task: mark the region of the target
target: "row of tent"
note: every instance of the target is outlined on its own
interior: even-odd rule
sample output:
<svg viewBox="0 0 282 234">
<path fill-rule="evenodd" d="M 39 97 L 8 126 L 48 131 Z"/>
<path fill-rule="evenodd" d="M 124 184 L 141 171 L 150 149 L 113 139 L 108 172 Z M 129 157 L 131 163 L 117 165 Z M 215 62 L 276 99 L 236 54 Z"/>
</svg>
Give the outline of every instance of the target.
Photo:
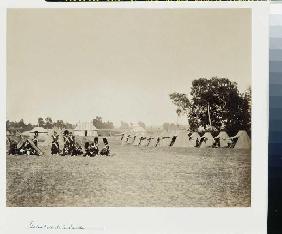
<svg viewBox="0 0 282 234">
<path fill-rule="evenodd" d="M 240 130 L 234 137 L 229 137 L 226 131 L 220 131 L 218 135 L 214 137 L 212 135 L 210 132 L 205 132 L 203 136 L 202 136 L 197 132 L 190 133 L 185 130 L 178 130 L 180 131 L 168 132 L 165 131 L 160 133 L 157 132 L 150 134 L 143 132 L 131 132 L 123 133 L 121 139 L 121 145 L 128 145 L 152 147 L 165 147 L 169 146 L 174 147 L 183 147 L 181 148 L 198 147 L 203 148 L 214 147 L 218 143 L 216 147 L 227 148 L 229 147 L 239 149 L 250 149 L 251 145 L 251 141 L 246 131 Z"/>
</svg>

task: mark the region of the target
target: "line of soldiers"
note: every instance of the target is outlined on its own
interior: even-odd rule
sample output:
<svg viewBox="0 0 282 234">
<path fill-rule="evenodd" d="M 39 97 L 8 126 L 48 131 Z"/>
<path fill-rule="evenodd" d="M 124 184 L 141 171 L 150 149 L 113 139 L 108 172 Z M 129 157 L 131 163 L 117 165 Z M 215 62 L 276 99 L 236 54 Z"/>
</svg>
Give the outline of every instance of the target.
<svg viewBox="0 0 282 234">
<path fill-rule="evenodd" d="M 66 129 L 63 133 L 63 138 L 64 144 L 61 156 L 69 155 L 74 156 L 80 155 L 93 157 L 100 154 L 101 155 L 110 156 L 110 148 L 108 142 L 106 138 L 103 138 L 103 142 L 105 146 L 99 151 L 98 144 L 98 137 L 94 137 L 94 141 L 92 142 L 86 142 L 85 145 L 85 153 L 83 153 L 82 147 L 76 142 L 75 141 L 75 137 L 72 133 L 67 130 Z M 55 130 L 52 136 L 51 154 L 53 155 L 56 154 L 60 154 L 59 140 L 59 136 Z"/>
</svg>

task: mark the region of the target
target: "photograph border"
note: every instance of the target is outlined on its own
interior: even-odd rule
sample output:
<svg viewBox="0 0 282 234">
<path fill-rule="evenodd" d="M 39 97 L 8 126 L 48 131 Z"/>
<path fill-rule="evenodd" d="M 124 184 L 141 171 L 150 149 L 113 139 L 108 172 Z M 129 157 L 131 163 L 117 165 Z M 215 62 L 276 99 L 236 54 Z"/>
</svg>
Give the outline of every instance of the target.
<svg viewBox="0 0 282 234">
<path fill-rule="evenodd" d="M 30 223 L 34 222 L 39 225 L 50 225 L 83 226 L 85 229 L 75 229 L 71 231 L 87 233 L 212 233 L 253 233 L 257 234 L 266 233 L 267 211 L 267 195 L 268 125 L 268 36 L 269 26 L 268 22 L 269 2 L 212 2 L 162 2 L 114 3 L 50 3 L 33 0 L 14 0 L 0 4 L 0 20 L 1 48 L 5 53 L 1 53 L 1 92 L 1 133 L 0 137 L 1 141 L 0 182 L 0 200 L 1 204 L 0 213 L 2 218 L 0 222 L 0 233 L 34 233 L 34 229 L 30 227 Z M 156 9 L 165 8 L 188 8 L 252 8 L 252 148 L 251 207 L 247 208 L 122 208 L 46 208 L 6 208 L 6 174 L 5 141 L 6 103 L 6 8 L 152 8 Z M 40 233 L 50 233 L 49 229 L 41 228 Z M 63 232 L 70 232 L 68 230 L 61 230 Z"/>
</svg>

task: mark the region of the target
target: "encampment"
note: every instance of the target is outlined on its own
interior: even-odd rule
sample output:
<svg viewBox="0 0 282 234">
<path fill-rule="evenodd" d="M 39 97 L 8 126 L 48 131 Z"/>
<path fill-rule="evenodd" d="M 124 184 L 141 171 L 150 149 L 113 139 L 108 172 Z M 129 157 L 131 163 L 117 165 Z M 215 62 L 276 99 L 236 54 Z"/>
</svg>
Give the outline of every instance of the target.
<svg viewBox="0 0 282 234">
<path fill-rule="evenodd" d="M 238 138 L 236 143 L 234 147 L 234 148 L 239 149 L 250 149 L 251 147 L 251 142 L 249 137 L 246 131 L 244 130 L 240 130 L 237 134 L 236 136 L 232 137 L 233 138 Z"/>
<path fill-rule="evenodd" d="M 182 131 L 178 131 L 175 142 L 174 143 L 172 146 L 175 147 L 189 147 L 189 138 L 188 133 L 190 133 L 186 130 L 180 130 Z"/>
</svg>

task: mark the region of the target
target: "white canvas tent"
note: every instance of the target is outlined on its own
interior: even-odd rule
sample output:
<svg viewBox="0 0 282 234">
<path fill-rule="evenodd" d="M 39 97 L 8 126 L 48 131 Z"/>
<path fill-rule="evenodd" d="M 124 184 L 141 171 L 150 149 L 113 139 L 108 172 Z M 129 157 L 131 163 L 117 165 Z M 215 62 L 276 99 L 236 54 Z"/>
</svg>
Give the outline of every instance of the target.
<svg viewBox="0 0 282 234">
<path fill-rule="evenodd" d="M 221 148 L 225 148 L 228 147 L 231 142 L 231 140 L 229 138 L 228 133 L 227 135 L 226 131 L 220 131 L 220 133 L 214 138 L 219 138 L 219 143 Z"/>
<path fill-rule="evenodd" d="M 210 132 L 207 132 L 201 137 L 206 139 L 204 141 L 203 140 L 200 146 L 200 148 L 205 148 L 212 147 L 215 141 L 213 137 Z"/>
<path fill-rule="evenodd" d="M 239 149 L 250 149 L 251 147 L 251 141 L 246 131 L 244 130 L 240 130 L 235 137 L 231 137 L 234 138 L 238 138 L 238 139 L 234 147 L 234 148 Z"/>
<path fill-rule="evenodd" d="M 136 133 L 145 133 L 146 131 L 144 128 L 138 125 L 133 125 L 131 129 L 131 132 Z"/>
<path fill-rule="evenodd" d="M 190 136 L 189 138 L 188 147 L 195 147 L 198 145 L 196 144 L 200 142 L 200 138 L 201 138 L 198 132 L 193 132 Z"/>
<path fill-rule="evenodd" d="M 97 129 L 93 124 L 94 123 L 88 122 L 78 122 L 74 130 L 74 135 L 79 136 L 89 136 L 96 137 L 98 136 Z"/>
<path fill-rule="evenodd" d="M 35 133 L 35 132 L 42 133 L 48 133 L 48 130 L 43 128 L 44 127 L 35 127 L 30 131 L 28 132 Z"/>
<path fill-rule="evenodd" d="M 176 147 L 189 147 L 189 138 L 188 134 L 189 132 L 185 130 L 181 130 L 183 131 L 179 131 L 177 134 L 176 140 L 175 141 L 173 145 L 171 146 Z"/>
</svg>

